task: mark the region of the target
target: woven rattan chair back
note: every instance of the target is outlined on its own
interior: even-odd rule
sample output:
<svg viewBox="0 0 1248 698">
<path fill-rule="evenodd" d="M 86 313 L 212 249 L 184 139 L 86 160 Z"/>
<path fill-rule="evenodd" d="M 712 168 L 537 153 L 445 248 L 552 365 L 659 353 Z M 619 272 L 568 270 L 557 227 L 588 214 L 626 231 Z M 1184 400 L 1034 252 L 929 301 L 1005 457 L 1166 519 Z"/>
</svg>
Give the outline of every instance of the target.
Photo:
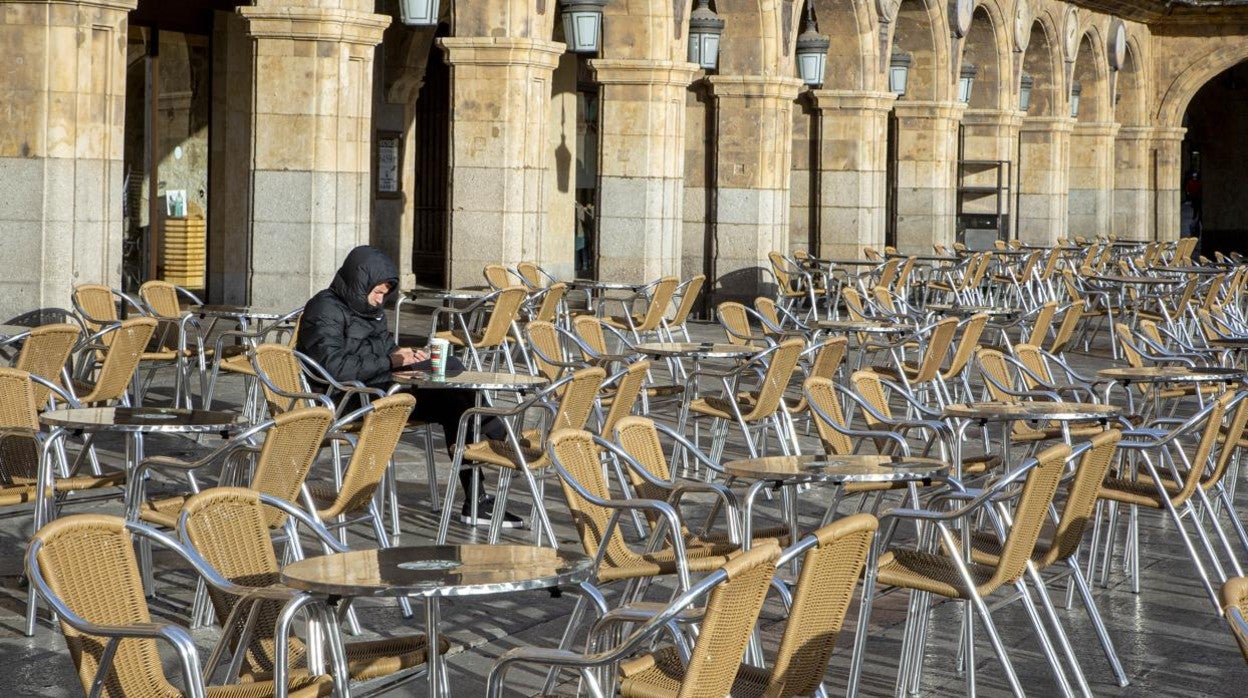
<svg viewBox="0 0 1248 698">
<path fill-rule="evenodd" d="M 530 261 L 522 261 L 517 264 L 516 270 L 522 279 L 534 288 L 543 288 L 545 285 L 545 279 L 536 262 Z"/>
<path fill-rule="evenodd" d="M 788 268 L 788 262 L 780 252 L 772 250 L 767 254 L 770 264 L 772 273 L 775 277 L 779 289 L 782 294 L 791 294 L 795 289 Z"/>
<path fill-rule="evenodd" d="M 591 350 L 601 355 L 609 353 L 607 346 L 606 335 L 601 321 L 598 317 L 591 315 L 582 315 L 573 318 L 573 328 L 578 338 Z M 582 351 L 584 360 L 591 360 L 595 357 Z"/>
<path fill-rule="evenodd" d="M 1048 301 L 1042 305 L 1032 320 L 1033 322 L 1031 330 L 1025 342 L 1037 346 L 1042 346 L 1047 335 L 1048 330 L 1052 323 L 1056 314 L 1058 303 L 1055 301 Z"/>
<path fill-rule="evenodd" d="M 602 424 L 600 435 L 608 439 L 618 423 L 623 419 L 629 416 L 637 403 L 651 366 L 649 361 L 642 360 L 631 364 L 616 382 L 610 405 Z"/>
<path fill-rule="evenodd" d="M 586 498 L 569 483 L 568 478 L 597 500 L 608 501 L 612 499 L 599 456 L 600 452 L 589 431 L 564 429 L 553 433 L 549 440 L 549 447 L 560 470 L 560 482 L 573 522 L 576 527 L 585 553 L 591 557 L 601 555 L 598 578 L 604 581 L 613 578 L 608 570 L 630 567 L 641 558 L 630 549 L 623 537 L 621 529 L 617 526 L 607 535 L 612 511 Z"/>
<path fill-rule="evenodd" d="M 105 336 L 111 337 L 96 377 L 96 381 L 88 394 L 79 396 L 80 401 L 84 404 L 102 403 L 121 399 L 126 393 L 144 352 L 158 324 L 156 319 L 149 317 L 135 317 L 121 322 L 120 326 Z"/>
<path fill-rule="evenodd" d="M 804 383 L 804 389 L 810 405 L 815 409 L 811 409 L 811 419 L 816 428 L 826 454 L 831 455 L 847 455 L 853 453 L 853 444 L 849 436 L 839 431 L 821 417 L 817 410 L 843 428 L 847 426 L 841 407 L 839 396 L 832 380 L 821 377 L 811 377 Z"/>
<path fill-rule="evenodd" d="M 37 376 L 57 385 L 63 385 L 62 372 L 70 358 L 72 351 L 80 339 L 80 329 L 76 325 L 65 323 L 45 325 L 31 330 L 17 357 L 14 367 Z M 47 404 L 51 390 L 41 385 L 34 385 L 36 404 L 42 405 Z"/>
<path fill-rule="evenodd" d="M 576 371 L 569 382 L 565 386 L 559 401 L 558 409 L 551 422 L 550 432 L 560 429 L 584 429 L 596 403 L 598 392 L 605 378 L 605 371 L 600 367 L 591 367 Z"/>
<path fill-rule="evenodd" d="M 792 378 L 802 351 L 805 347 L 803 340 L 797 338 L 783 341 L 771 355 L 769 363 L 754 397 L 754 404 L 749 413 L 743 413 L 741 417 L 750 422 L 769 417 L 779 409 L 782 398 Z"/>
<path fill-rule="evenodd" d="M 645 314 L 635 328 L 637 333 L 654 332 L 659 328 L 670 308 L 676 289 L 679 284 L 679 279 L 673 275 L 660 278 L 653 288 Z"/>
<path fill-rule="evenodd" d="M 533 350 L 532 362 L 539 373 L 553 383 L 561 377 L 564 368 L 547 360 L 562 361 L 564 357 L 560 335 L 553 323 L 546 321 L 534 321 L 527 324 L 526 331 L 529 345 Z"/>
<path fill-rule="evenodd" d="M 878 520 L 870 514 L 858 513 L 838 520 L 817 530 L 812 534 L 819 543 L 804 555 L 793 601 L 770 678 L 768 696 L 783 698 L 814 695 L 818 691 L 878 526 Z"/>
<path fill-rule="evenodd" d="M 555 323 L 559 318 L 559 310 L 566 294 L 567 286 L 564 282 L 557 282 L 546 288 L 543 294 L 541 303 L 533 319 L 537 321 Z"/>
<path fill-rule="evenodd" d="M 112 290 L 107 286 L 95 284 L 82 284 L 74 287 L 72 294 L 75 307 L 80 309 L 86 316 L 82 318 L 88 330 L 93 333 L 98 332 L 106 322 L 117 321 L 119 318 L 114 296 Z"/>
<path fill-rule="evenodd" d="M 1136 346 L 1136 340 L 1129 326 L 1124 323 L 1116 322 L 1114 325 L 1114 330 L 1117 335 L 1119 340 L 1118 344 L 1122 351 L 1123 356 L 1131 367 L 1143 367 L 1143 358 Z"/>
<path fill-rule="evenodd" d="M 0 429 L 32 430 L 30 435 L 18 431 L 0 435 L 0 498 L 4 497 L 5 488 L 16 486 L 20 501 L 27 498 L 22 489 L 37 484 L 40 458 L 39 444 L 32 435 L 40 429 L 38 418 L 35 385 L 27 372 L 11 368 L 0 368 Z"/>
<path fill-rule="evenodd" d="M 173 284 L 162 280 L 153 280 L 144 283 L 139 290 L 140 297 L 156 315 L 163 319 L 178 319 L 181 314 L 181 308 L 178 299 L 177 287 Z"/>
<path fill-rule="evenodd" d="M 883 261 L 881 254 L 875 249 L 869 246 L 865 246 L 862 251 L 865 258 L 870 261 Z"/>
<path fill-rule="evenodd" d="M 907 286 L 911 275 L 916 263 L 916 258 L 912 256 L 906 258 L 900 267 L 896 278 L 892 286 L 899 294 L 908 292 Z"/>
<path fill-rule="evenodd" d="M 28 372 L 14 368 L 0 368 L 0 429 L 25 429 L 38 430 L 40 426 L 37 414 L 37 403 L 35 397 L 34 384 Z M 0 461 L 0 475 L 5 471 L 4 463 Z"/>
<path fill-rule="evenodd" d="M 1076 297 L 1076 302 L 1072 303 L 1067 309 L 1051 343 L 1048 350 L 1051 354 L 1058 355 L 1064 353 L 1075 336 L 1075 332 L 1084 315 L 1084 303 Z"/>
<path fill-rule="evenodd" d="M 55 595 L 80 617 L 95 625 L 122 626 L 151 623 L 132 540 L 121 517 L 88 514 L 78 514 L 61 518 L 44 526 L 33 538 L 42 544 L 36 556 L 40 574 Z M 178 696 L 183 694 L 166 680 L 155 641 L 148 639 L 128 639 L 119 643 L 113 661 L 113 671 L 107 675 L 102 695 L 117 698 L 132 696 Z M 79 632 L 64 621 L 61 628 L 85 694 L 89 694 L 97 671 L 103 661 L 107 640 Z"/>
<path fill-rule="evenodd" d="M 1248 397 L 1240 400 L 1217 441 L 1218 452 L 1213 464 L 1213 468 L 1206 472 L 1200 485 L 1207 490 L 1218 484 L 1228 472 L 1232 457 L 1238 451 L 1248 424 Z M 1228 391 L 1218 398 L 1221 402 L 1228 403 L 1233 399 L 1233 391 Z"/>
<path fill-rule="evenodd" d="M 891 420 L 892 415 L 887 396 L 879 374 L 870 370 L 859 370 L 851 374 L 851 383 L 856 393 L 877 412 L 887 420 Z M 863 416 L 868 426 L 873 427 L 882 425 L 881 420 L 871 413 L 864 410 Z"/>
<path fill-rule="evenodd" d="M 950 317 L 940 321 L 933 328 L 927 342 L 927 346 L 916 373 L 911 379 L 913 383 L 926 383 L 936 379 L 940 372 L 941 366 L 948 355 L 958 328 L 958 319 Z"/>
<path fill-rule="evenodd" d="M 365 415 L 340 488 L 332 504 L 317 513 L 324 521 L 337 516 L 366 510 L 384 475 L 416 401 L 412 394 L 401 392 L 373 400 L 371 404 L 372 409 Z"/>
<path fill-rule="evenodd" d="M 265 587 L 279 582 L 280 569 L 269 526 L 272 508 L 264 506 L 255 490 L 231 487 L 219 487 L 205 490 L 187 500 L 182 510 L 186 515 L 185 535 L 189 544 L 223 577 L 243 586 Z M 246 668 L 253 673 L 268 673 L 274 670 L 275 645 L 273 632 L 281 604 L 273 601 L 257 601 L 260 605 L 245 655 Z M 208 592 L 217 618 L 223 623 L 240 598 L 209 585 Z M 291 637 L 288 654 L 290 666 L 299 666 L 306 649 L 299 639 Z M 240 613 L 232 630 L 238 634 L 247 619 L 247 613 Z"/>
<path fill-rule="evenodd" d="M 1084 453 L 1076 469 L 1074 478 L 1068 486 L 1066 502 L 1056 526 L 1046 559 L 1038 566 L 1042 568 L 1070 557 L 1076 553 L 1082 541 L 1087 524 L 1093 515 L 1100 487 L 1115 457 L 1122 434 L 1118 429 L 1110 429 L 1095 435 L 1091 439 L 1091 448 Z"/>
<path fill-rule="evenodd" d="M 842 297 L 851 320 L 862 321 L 868 319 L 865 312 L 865 307 L 861 296 L 856 289 L 848 285 L 842 288 Z"/>
<path fill-rule="evenodd" d="M 768 589 L 775 574 L 780 548 L 773 540 L 730 559 L 721 569 L 727 574 L 727 579 L 713 588 L 708 601 L 701 629 L 682 679 L 670 686 L 667 675 L 656 680 L 658 685 L 626 678 L 621 687 L 622 696 L 645 696 L 662 695 L 654 689 L 671 689 L 677 698 L 719 698 L 730 695 L 745 649 L 749 642 Z"/>
<path fill-rule="evenodd" d="M 297 408 L 276 416 L 275 423 L 267 432 L 255 466 L 251 487 L 263 493 L 290 502 L 295 503 L 308 473 L 321 448 L 322 442 L 333 420 L 333 411 L 323 407 Z M 286 516 L 275 509 L 269 516 L 270 527 L 277 527 L 284 524 Z"/>
<path fill-rule="evenodd" d="M 887 288 L 891 286 L 896 279 L 902 260 L 903 259 L 895 257 L 888 260 L 881 269 L 880 276 L 876 285 Z"/>
<path fill-rule="evenodd" d="M 940 373 L 943 380 L 951 380 L 960 374 L 966 367 L 976 348 L 988 321 L 988 315 L 984 313 L 978 313 L 971 316 L 962 327 L 962 332 L 952 358 L 947 368 Z"/>
<path fill-rule="evenodd" d="M 843 363 L 848 351 L 848 337 L 831 337 L 824 340 L 821 346 L 815 353 L 814 360 L 811 364 L 808 376 L 813 377 L 833 378 Z"/>
<path fill-rule="evenodd" d="M 670 327 L 680 327 L 685 325 L 690 315 L 704 285 L 706 277 L 702 274 L 698 274 L 683 283 L 677 290 L 679 302 L 673 315 L 668 321 Z"/>
<path fill-rule="evenodd" d="M 779 311 L 774 300 L 766 297 L 757 297 L 754 301 L 754 309 L 765 321 L 762 328 L 763 333 L 768 336 L 775 338 L 779 337 L 780 333 L 777 329 L 782 327 L 782 322 Z"/>
<path fill-rule="evenodd" d="M 1014 387 L 1014 382 L 1011 376 L 1011 369 L 1004 355 L 997 350 L 986 348 L 981 348 L 976 351 L 976 359 L 979 369 L 984 375 L 984 384 L 992 401 L 1010 401 L 1014 398 L 1003 387 Z M 1016 430 L 1019 425 L 1015 423 Z"/>
<path fill-rule="evenodd" d="M 495 290 L 500 290 L 508 287 L 512 285 L 512 281 L 506 267 L 500 264 L 489 264 L 484 267 L 483 271 L 483 275 L 488 284 Z"/>
<path fill-rule="evenodd" d="M 1027 475 L 1014 512 L 1014 517 L 1002 546 L 1002 553 L 990 579 L 980 591 L 984 596 L 1004 584 L 1011 584 L 1020 578 L 1025 571 L 1048 515 L 1048 511 L 1064 469 L 1064 465 L 1071 452 L 1070 446 L 1058 443 L 1042 451 L 1036 456 L 1037 464 Z"/>
<path fill-rule="evenodd" d="M 1040 280 L 1046 282 L 1050 280 L 1057 269 L 1062 256 L 1061 250 L 1055 249 L 1049 253 L 1041 270 L 1039 276 Z"/>
<path fill-rule="evenodd" d="M 745 345 L 749 343 L 749 337 L 753 336 L 749 321 L 748 313 L 745 306 L 739 303 L 730 301 L 721 303 L 717 307 L 717 318 L 725 330 L 728 343 L 736 345 Z"/>
<path fill-rule="evenodd" d="M 1036 346 L 1030 344 L 1023 343 L 1014 345 L 1013 352 L 1016 359 L 1031 373 L 1048 385 L 1053 385 L 1055 381 L 1049 369 L 1049 365 L 1042 351 Z M 1023 374 L 1023 380 L 1029 390 L 1039 387 L 1038 382 L 1031 375 Z"/>
<path fill-rule="evenodd" d="M 477 349 L 498 347 L 506 340 L 509 330 L 517 319 L 521 308 L 527 297 L 527 291 L 521 286 L 512 286 L 503 289 L 497 296 L 479 341 L 474 343 Z"/>
<path fill-rule="evenodd" d="M 270 414 L 279 415 L 298 407 L 309 407 L 318 404 L 306 399 L 286 397 L 278 392 L 294 394 L 296 393 L 309 394 L 309 389 L 304 378 L 301 364 L 293 348 L 284 344 L 263 344 L 255 348 L 253 355 L 254 364 L 267 380 L 260 382 Z"/>
</svg>

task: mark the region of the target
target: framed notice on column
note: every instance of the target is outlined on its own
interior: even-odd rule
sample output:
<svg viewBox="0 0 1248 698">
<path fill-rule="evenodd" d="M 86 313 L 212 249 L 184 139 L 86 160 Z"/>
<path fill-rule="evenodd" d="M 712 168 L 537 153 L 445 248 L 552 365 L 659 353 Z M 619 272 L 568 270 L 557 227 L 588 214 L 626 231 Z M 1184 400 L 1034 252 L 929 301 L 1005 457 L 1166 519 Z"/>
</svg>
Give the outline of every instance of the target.
<svg viewBox="0 0 1248 698">
<path fill-rule="evenodd" d="M 401 170 L 403 157 L 402 134 L 398 132 L 388 131 L 378 131 L 377 136 L 374 163 L 374 171 L 376 175 L 376 195 L 378 199 L 397 198 L 401 197 L 402 181 Z"/>
</svg>

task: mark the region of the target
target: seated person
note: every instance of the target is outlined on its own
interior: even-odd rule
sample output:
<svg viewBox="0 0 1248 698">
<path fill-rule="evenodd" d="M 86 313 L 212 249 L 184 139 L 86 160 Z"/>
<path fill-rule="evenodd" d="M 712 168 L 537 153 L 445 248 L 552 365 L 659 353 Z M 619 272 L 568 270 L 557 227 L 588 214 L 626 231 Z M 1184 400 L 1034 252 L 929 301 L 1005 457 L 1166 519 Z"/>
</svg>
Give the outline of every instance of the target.
<svg viewBox="0 0 1248 698">
<path fill-rule="evenodd" d="M 359 381 L 367 386 L 385 390 L 393 384 L 391 372 L 398 369 L 431 370 L 428 350 L 397 346 L 387 328 L 384 306 L 392 303 L 397 292 L 398 272 L 392 261 L 380 249 L 361 245 L 350 252 L 328 288 L 315 295 L 307 304 L 302 314 L 296 349 L 319 363 L 338 381 Z M 418 421 L 442 425 L 448 451 L 452 456 L 460 416 L 475 403 L 475 394 L 470 390 L 436 389 L 413 391 L 417 399 L 411 418 Z M 478 520 L 471 520 L 469 503 L 465 501 L 460 518 L 463 523 L 489 525 L 494 498 L 483 495 L 478 504 Z M 481 428 L 488 438 L 503 438 L 505 434 L 502 424 L 492 419 Z M 472 470 L 466 467 L 458 472 L 465 493 L 470 493 Z M 455 357 L 447 357 L 447 372 L 462 370 L 464 365 Z M 523 523 L 518 517 L 505 512 L 504 527 L 518 527 Z"/>
</svg>

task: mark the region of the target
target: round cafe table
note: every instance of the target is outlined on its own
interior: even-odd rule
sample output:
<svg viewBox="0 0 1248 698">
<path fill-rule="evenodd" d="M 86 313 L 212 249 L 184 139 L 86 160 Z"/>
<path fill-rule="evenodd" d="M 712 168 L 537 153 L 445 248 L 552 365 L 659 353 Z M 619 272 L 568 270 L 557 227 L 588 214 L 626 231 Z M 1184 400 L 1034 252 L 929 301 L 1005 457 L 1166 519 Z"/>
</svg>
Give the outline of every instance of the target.
<svg viewBox="0 0 1248 698">
<path fill-rule="evenodd" d="M 761 350 L 756 347 L 726 343 L 666 342 L 648 342 L 634 345 L 633 349 L 638 353 L 659 358 L 691 358 L 696 360 L 705 359 L 744 358 L 756 353 Z"/>
<path fill-rule="evenodd" d="M 1164 387 L 1168 385 L 1222 383 L 1229 385 L 1243 380 L 1248 375 L 1248 371 L 1239 368 L 1217 367 L 1191 367 L 1171 366 L 1116 367 L 1098 370 L 1098 377 L 1109 381 L 1104 390 L 1106 403 L 1113 385 L 1122 385 L 1126 393 L 1129 413 L 1135 413 L 1134 397 L 1130 387 L 1132 383 L 1145 384 L 1150 386 L 1151 399 L 1147 402 L 1153 406 L 1153 415 L 1160 415 L 1160 396 Z M 1204 404 L 1203 394 L 1198 388 L 1194 393 L 1202 408 Z"/>
<path fill-rule="evenodd" d="M 392 373 L 392 379 L 395 384 L 422 389 L 461 389 L 483 391 L 509 391 L 524 392 L 540 388 L 549 383 L 545 377 L 518 373 L 474 371 L 465 370 L 456 372 L 452 371 L 440 376 L 428 371 L 409 371 Z"/>
<path fill-rule="evenodd" d="M 106 432 L 121 433 L 125 435 L 126 452 L 124 465 L 127 476 L 125 503 L 128 518 L 134 518 L 143 494 L 141 478 L 131 477 L 143 458 L 143 436 L 150 433 L 187 434 L 217 433 L 224 439 L 243 428 L 245 424 L 237 413 L 219 411 L 148 407 L 97 407 L 93 408 L 75 408 L 44 411 L 39 417 L 41 423 L 50 427 L 91 433 Z"/>
<path fill-rule="evenodd" d="M 440 599 L 448 597 L 481 597 L 560 587 L 590 581 L 594 571 L 594 561 L 583 554 L 530 545 L 464 544 L 460 545 L 410 546 L 356 551 L 313 557 L 286 565 L 281 572 L 282 582 L 293 588 L 326 597 L 332 607 L 341 600 L 362 597 L 403 597 L 424 599 L 428 654 L 428 695 L 434 697 L 450 695 L 444 686 L 445 664 L 440 651 Z M 472 602 L 477 606 L 484 604 L 483 600 Z M 310 631 L 309 637 L 321 636 Z M 345 606 L 338 611 L 345 614 Z"/>
<path fill-rule="evenodd" d="M 748 547 L 752 538 L 753 507 L 759 493 L 767 489 L 795 488 L 804 484 L 830 484 L 835 485 L 877 483 L 921 483 L 925 485 L 947 476 L 950 469 L 948 464 L 938 459 L 887 455 L 853 454 L 839 455 L 775 456 L 727 461 L 723 466 L 730 483 L 738 479 L 753 480 L 747 491 L 742 511 L 742 546 Z M 792 501 L 787 513 L 791 540 L 796 541 L 798 537 L 796 502 Z"/>
<path fill-rule="evenodd" d="M 942 412 L 941 419 L 958 423 L 955 441 L 956 456 L 953 462 L 962 463 L 961 446 L 965 438 L 966 429 L 973 425 L 984 427 L 991 422 L 1003 424 L 1002 447 L 1002 461 L 1009 466 L 1011 424 L 1017 421 L 1054 421 L 1062 424 L 1067 443 L 1069 443 L 1068 425 L 1072 422 L 1083 421 L 1097 421 L 1105 425 L 1121 416 L 1122 410 L 1117 406 L 1067 401 L 990 401 L 986 402 L 950 404 Z"/>
</svg>

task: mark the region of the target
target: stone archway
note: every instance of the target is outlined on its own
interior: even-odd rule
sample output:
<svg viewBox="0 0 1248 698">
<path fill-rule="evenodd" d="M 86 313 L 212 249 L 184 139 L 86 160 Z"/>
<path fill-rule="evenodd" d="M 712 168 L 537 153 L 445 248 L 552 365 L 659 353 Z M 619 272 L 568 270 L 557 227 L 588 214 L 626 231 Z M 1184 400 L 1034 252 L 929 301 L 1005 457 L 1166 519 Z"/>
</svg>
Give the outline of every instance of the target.
<svg viewBox="0 0 1248 698">
<path fill-rule="evenodd" d="M 961 123 L 955 180 L 958 218 L 955 222 L 959 237 L 973 246 L 984 247 L 991 229 L 1003 230 L 1007 236 L 1011 231 L 1011 210 L 1014 204 L 1012 163 L 1016 160 L 1019 125 L 1022 121 L 1017 109 L 1011 42 L 1000 4 L 991 0 L 977 5 L 972 16 L 971 28 L 963 42 L 959 77 L 970 68 L 974 71 L 973 86 Z M 966 229 L 981 232 L 971 234 L 968 242 Z"/>
<path fill-rule="evenodd" d="M 870 0 L 811 0 L 820 32 L 830 39 L 824 84 L 801 94 L 794 109 L 793 160 L 791 187 L 790 239 L 792 247 L 809 247 L 815 254 L 826 257 L 857 257 L 864 245 L 879 247 L 883 244 L 884 176 L 886 150 L 884 144 L 887 115 L 894 95 L 880 91 L 878 24 Z"/>
<path fill-rule="evenodd" d="M 1182 185 L 1180 189 L 1182 234 L 1192 231 L 1200 231 L 1201 253 L 1212 258 L 1215 252 L 1248 252 L 1248 204 L 1241 193 L 1248 151 L 1248 60 L 1225 70 L 1205 83 L 1189 101 L 1184 120 L 1188 130 L 1183 145 Z"/>
<path fill-rule="evenodd" d="M 1118 125 L 1112 120 L 1114 111 L 1111 101 L 1109 67 L 1101 34 L 1094 26 L 1082 35 L 1072 70 L 1071 116 L 1076 120 L 1071 137 L 1068 176 L 1068 206 L 1067 225 L 1070 236 L 1082 235 L 1090 238 L 1110 233 L 1113 206 L 1112 197 L 1114 185 L 1113 158 Z M 1074 89 L 1079 89 L 1078 100 L 1074 95 Z M 1072 111 L 1078 104 L 1078 114 Z"/>
<path fill-rule="evenodd" d="M 1026 243 L 1051 245 L 1066 234 L 1066 162 L 1069 155 L 1069 136 L 1073 125 L 1066 96 L 1066 82 L 1060 44 L 1057 20 L 1049 13 L 1041 13 L 1033 22 L 1026 50 L 1023 55 L 1021 80 L 1031 79 L 1030 101 L 1020 128 L 1017 164 L 1016 237 Z"/>
<path fill-rule="evenodd" d="M 930 252 L 932 244 L 951 244 L 955 210 L 954 181 L 958 125 L 965 107 L 955 100 L 950 33 L 945 3 L 934 0 L 902 0 L 894 24 L 891 52 L 908 54 L 911 62 L 906 93 L 898 98 L 893 108 L 893 135 L 889 143 L 895 153 L 889 157 L 889 234 L 899 251 L 910 253 Z"/>
</svg>

